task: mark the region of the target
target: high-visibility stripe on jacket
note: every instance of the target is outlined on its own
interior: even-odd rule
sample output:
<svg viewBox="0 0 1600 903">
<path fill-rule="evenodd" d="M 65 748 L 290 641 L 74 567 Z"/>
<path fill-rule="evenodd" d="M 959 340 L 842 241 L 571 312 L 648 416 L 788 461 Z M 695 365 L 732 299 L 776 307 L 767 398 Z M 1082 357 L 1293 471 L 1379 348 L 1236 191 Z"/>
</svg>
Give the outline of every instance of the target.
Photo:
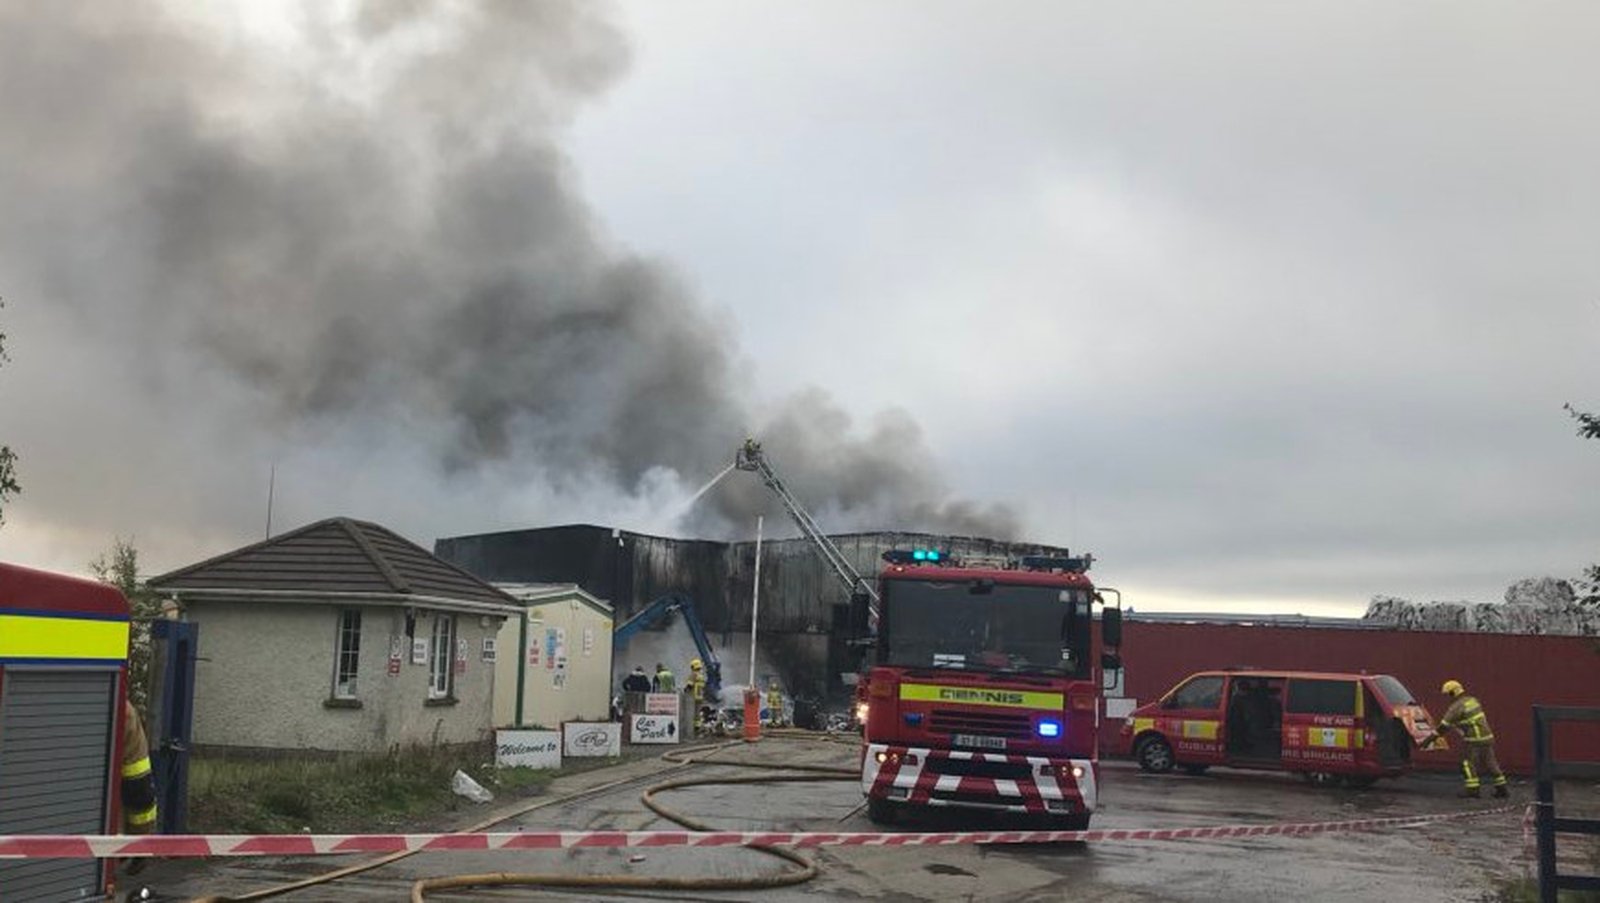
<svg viewBox="0 0 1600 903">
<path fill-rule="evenodd" d="M 1469 743 L 1486 743 L 1494 741 L 1494 737 L 1486 715 L 1480 703 L 1472 696 L 1463 694 L 1453 701 L 1440 720 L 1439 727 L 1441 731 L 1452 728 L 1460 731 L 1464 742 Z"/>
<path fill-rule="evenodd" d="M 158 815 L 158 807 L 147 740 L 137 712 L 131 704 L 125 701 L 124 712 L 123 755 L 121 770 L 121 791 L 124 832 L 131 834 L 143 834 L 152 832 Z"/>
</svg>

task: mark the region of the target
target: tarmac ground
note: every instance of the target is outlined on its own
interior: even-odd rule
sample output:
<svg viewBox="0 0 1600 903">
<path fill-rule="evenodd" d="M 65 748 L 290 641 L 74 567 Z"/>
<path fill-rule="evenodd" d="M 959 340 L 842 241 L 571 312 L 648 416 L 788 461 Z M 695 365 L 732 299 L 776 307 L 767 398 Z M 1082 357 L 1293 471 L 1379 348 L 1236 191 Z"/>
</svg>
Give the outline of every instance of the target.
<svg viewBox="0 0 1600 903">
<path fill-rule="evenodd" d="M 897 901 L 991 900 L 1178 901 L 1324 900 L 1491 901 L 1499 884 L 1528 875 L 1534 855 L 1521 818 L 1531 788 L 1514 781 L 1510 813 L 1381 831 L 1180 841 L 978 846 L 829 847 L 805 851 L 821 869 L 815 879 L 792 887 L 754 891 L 618 890 L 521 888 L 438 891 L 429 900 L 544 899 L 710 899 L 780 901 L 823 899 Z M 1502 801 L 1456 799 L 1457 782 L 1447 775 L 1412 775 L 1362 790 L 1316 788 L 1288 774 L 1215 769 L 1201 776 L 1143 774 L 1129 763 L 1108 760 L 1101 765 L 1101 800 L 1091 828 L 1151 828 L 1353 820 L 1493 808 Z M 424 853 L 363 874 L 281 897 L 286 900 L 405 900 L 419 878 L 489 872 L 633 875 L 678 878 L 771 875 L 796 866 L 744 847 Z M 714 762 L 855 766 L 859 750 L 853 742 L 770 737 L 757 744 L 734 745 L 711 754 L 713 762 L 674 767 L 658 759 L 645 759 L 560 779 L 549 790 L 552 800 L 604 784 L 603 789 L 514 817 L 491 830 L 672 830 L 680 828 L 641 805 L 641 790 L 671 778 L 749 775 L 753 770 Z M 838 831 L 880 831 L 866 819 L 858 784 L 844 779 L 834 782 L 695 787 L 658 794 L 660 802 L 720 829 Z M 353 856 L 309 859 L 242 859 L 156 863 L 136 879 L 163 900 L 242 893 L 314 875 L 357 861 Z M 1010 818 L 945 811 L 905 819 L 894 831 L 982 830 L 1036 827 Z M 1600 788 L 1578 786 L 1566 792 L 1580 810 L 1600 810 Z"/>
</svg>

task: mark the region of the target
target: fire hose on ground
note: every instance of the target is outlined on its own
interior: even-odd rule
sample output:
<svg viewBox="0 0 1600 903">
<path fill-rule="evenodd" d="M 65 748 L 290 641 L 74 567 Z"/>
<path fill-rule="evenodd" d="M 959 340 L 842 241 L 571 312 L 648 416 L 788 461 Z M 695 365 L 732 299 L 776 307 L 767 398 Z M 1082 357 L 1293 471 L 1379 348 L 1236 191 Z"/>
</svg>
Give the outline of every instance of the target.
<svg viewBox="0 0 1600 903">
<path fill-rule="evenodd" d="M 790 886 L 811 880 L 818 873 L 815 863 L 799 852 L 765 845 L 749 845 L 751 849 L 797 866 L 774 875 L 743 878 L 691 877 L 661 877 L 634 875 L 576 875 L 556 873 L 492 873 L 446 876 L 416 880 L 412 887 L 411 900 L 421 901 L 429 891 L 496 886 L 526 886 L 682 890 L 752 890 Z M 648 787 L 641 795 L 642 803 L 661 816 L 693 831 L 712 831 L 711 826 L 670 809 L 655 799 L 656 794 L 694 786 L 822 781 L 860 780 L 854 768 L 804 765 L 777 766 L 754 763 L 710 760 L 710 754 L 745 744 L 736 740 L 668 752 L 660 758 L 680 768 L 700 763 L 780 771 L 774 775 L 671 780 Z M 404 859 L 420 851 L 403 851 L 298 881 L 236 896 L 213 896 L 199 899 L 196 903 L 251 903 L 342 880 Z M 648 778 L 628 778 L 606 783 L 558 798 L 539 800 L 466 829 L 462 833 L 476 833 L 535 810 L 574 801 Z M 832 741 L 833 737 L 801 731 L 782 731 L 783 735 Z"/>
<path fill-rule="evenodd" d="M 678 768 L 699 764 L 762 769 L 776 773 L 755 776 L 678 779 L 651 785 L 640 796 L 645 807 L 689 830 L 521 831 L 489 834 L 485 829 L 534 810 L 567 803 L 655 777 L 646 775 L 611 781 L 559 797 L 537 800 L 461 832 L 418 835 L 270 835 L 248 836 L 0 836 L 0 858 L 72 858 L 266 856 L 383 852 L 383 857 L 295 882 L 235 897 L 209 896 L 202 903 L 227 903 L 260 900 L 337 881 L 422 852 L 484 850 L 698 846 L 745 847 L 782 860 L 791 867 L 776 874 L 744 878 L 492 873 L 426 878 L 413 882 L 411 900 L 423 901 L 428 891 L 493 886 L 530 886 L 675 890 L 749 890 L 797 885 L 818 875 L 817 865 L 796 850 L 806 847 L 868 845 L 880 846 L 1182 840 L 1303 835 L 1419 826 L 1514 811 L 1512 807 L 1339 821 L 1083 830 L 968 831 L 924 833 L 717 830 L 662 805 L 656 794 L 697 786 L 860 780 L 855 769 L 820 765 L 783 765 L 711 759 L 716 752 L 743 744 L 737 741 L 672 751 L 660 757 Z M 812 740 L 839 739 L 831 736 L 795 733 Z"/>
</svg>

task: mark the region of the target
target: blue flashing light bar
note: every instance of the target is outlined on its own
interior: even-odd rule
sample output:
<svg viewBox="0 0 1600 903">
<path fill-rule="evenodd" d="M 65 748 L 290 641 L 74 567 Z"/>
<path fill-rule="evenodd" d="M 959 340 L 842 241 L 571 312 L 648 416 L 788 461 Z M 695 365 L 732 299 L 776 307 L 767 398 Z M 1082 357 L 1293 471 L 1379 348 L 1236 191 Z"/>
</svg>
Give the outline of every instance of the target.
<svg viewBox="0 0 1600 903">
<path fill-rule="evenodd" d="M 1049 720 L 1043 720 L 1037 725 L 1036 731 L 1040 737 L 1047 738 L 1058 738 L 1061 734 L 1062 726 L 1060 722 Z"/>
<path fill-rule="evenodd" d="M 946 558 L 939 550 L 929 549 L 916 549 L 914 550 L 893 550 L 885 551 L 882 555 L 882 560 L 892 564 L 939 563 Z"/>
</svg>

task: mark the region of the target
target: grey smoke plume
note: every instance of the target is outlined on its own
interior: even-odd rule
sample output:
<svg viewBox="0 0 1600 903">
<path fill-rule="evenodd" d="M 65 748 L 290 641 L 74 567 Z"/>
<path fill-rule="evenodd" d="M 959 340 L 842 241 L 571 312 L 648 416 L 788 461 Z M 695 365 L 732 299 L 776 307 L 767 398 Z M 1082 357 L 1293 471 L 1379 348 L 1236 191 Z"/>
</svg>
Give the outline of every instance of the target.
<svg viewBox="0 0 1600 903">
<path fill-rule="evenodd" d="M 117 371 L 140 384 L 154 417 L 205 418 L 223 404 L 265 436 L 377 444 L 399 437 L 426 450 L 446 474 L 491 469 L 500 480 L 609 485 L 626 495 L 664 467 L 689 482 L 715 471 L 749 430 L 763 436 L 799 492 L 840 527 L 891 527 L 1012 536 L 1017 519 L 1006 509 L 950 500 L 916 426 L 905 415 L 885 414 L 863 435 L 853 430 L 836 401 L 802 393 L 768 417 L 756 417 L 739 386 L 746 380 L 728 329 L 663 266 L 610 243 L 579 194 L 560 142 L 564 124 L 627 69 L 626 42 L 588 2 L 411 3 L 305 4 L 293 16 L 307 42 L 218 40 L 228 26 L 195 22 L 158 3 L 62 4 L 9 3 L 0 8 L 0 119 L 10 132 L 0 148 L 0 265 L 22 279 L 15 303 L 48 305 L 118 361 Z M 771 502 L 754 486 L 731 480 L 694 519 L 701 529 L 725 532 Z"/>
</svg>

